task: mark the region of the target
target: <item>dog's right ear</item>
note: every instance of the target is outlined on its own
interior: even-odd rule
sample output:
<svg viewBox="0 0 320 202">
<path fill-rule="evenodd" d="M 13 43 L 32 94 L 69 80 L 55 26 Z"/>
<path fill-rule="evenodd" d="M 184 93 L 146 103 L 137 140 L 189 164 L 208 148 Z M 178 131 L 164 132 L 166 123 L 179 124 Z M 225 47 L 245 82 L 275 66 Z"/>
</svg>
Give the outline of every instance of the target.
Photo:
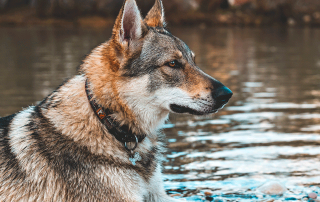
<svg viewBox="0 0 320 202">
<path fill-rule="evenodd" d="M 154 5 L 148 13 L 144 20 L 148 26 L 153 27 L 165 27 L 166 23 L 165 24 L 164 11 L 163 5 L 161 0 L 156 0 Z"/>
<path fill-rule="evenodd" d="M 131 42 L 133 42 L 140 39 L 142 36 L 145 30 L 148 30 L 147 29 L 143 21 L 139 10 L 135 1 L 136 0 L 125 0 L 125 1 L 116 20 L 113 30 L 113 39 L 120 43 L 120 45 L 127 47 L 130 46 Z"/>
</svg>

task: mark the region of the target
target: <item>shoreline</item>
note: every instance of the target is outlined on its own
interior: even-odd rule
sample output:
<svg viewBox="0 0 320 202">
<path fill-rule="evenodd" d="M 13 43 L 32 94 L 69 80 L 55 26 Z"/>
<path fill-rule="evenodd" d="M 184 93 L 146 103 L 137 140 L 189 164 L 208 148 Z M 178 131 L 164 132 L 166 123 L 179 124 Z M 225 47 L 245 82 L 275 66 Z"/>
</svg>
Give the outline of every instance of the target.
<svg viewBox="0 0 320 202">
<path fill-rule="evenodd" d="M 313 16 L 309 15 L 302 15 L 280 21 L 278 20 L 276 15 L 260 15 L 238 11 L 220 11 L 212 13 L 190 12 L 182 14 L 180 13 L 168 15 L 166 19 L 169 25 L 194 26 L 199 26 L 200 28 L 204 28 L 212 26 L 243 27 L 261 27 L 265 26 L 312 27 L 320 27 L 320 12 Z M 20 8 L 0 14 L 0 27 L 19 26 L 69 26 L 92 27 L 97 27 L 95 28 L 112 26 L 116 18 L 96 15 L 90 15 L 71 18 L 60 18 L 50 17 L 42 18 L 36 17 L 35 10 L 24 8 Z"/>
</svg>

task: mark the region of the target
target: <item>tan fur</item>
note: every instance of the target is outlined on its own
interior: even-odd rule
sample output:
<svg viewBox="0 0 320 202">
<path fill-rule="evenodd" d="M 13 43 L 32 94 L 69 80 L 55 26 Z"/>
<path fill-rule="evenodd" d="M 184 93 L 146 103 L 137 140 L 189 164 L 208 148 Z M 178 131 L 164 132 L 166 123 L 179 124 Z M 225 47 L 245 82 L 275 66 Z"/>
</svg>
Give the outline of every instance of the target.
<svg viewBox="0 0 320 202">
<path fill-rule="evenodd" d="M 165 26 L 164 12 L 163 8 L 162 1 L 158 0 L 156 0 L 155 4 L 152 8 L 147 15 L 145 19 L 145 23 L 146 22 L 148 26 L 153 27 L 161 27 Z"/>
</svg>

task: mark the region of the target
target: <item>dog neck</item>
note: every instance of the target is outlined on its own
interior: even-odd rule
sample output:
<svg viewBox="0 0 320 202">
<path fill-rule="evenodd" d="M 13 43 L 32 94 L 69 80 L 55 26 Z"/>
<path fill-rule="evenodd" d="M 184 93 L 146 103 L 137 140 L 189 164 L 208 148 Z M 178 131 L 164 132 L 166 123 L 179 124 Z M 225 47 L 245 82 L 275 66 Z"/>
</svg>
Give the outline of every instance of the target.
<svg viewBox="0 0 320 202">
<path fill-rule="evenodd" d="M 115 120 L 112 116 L 113 113 L 108 109 L 105 108 L 98 104 L 94 98 L 93 97 L 93 92 L 91 91 L 89 86 L 90 84 L 88 80 L 86 80 L 85 85 L 86 94 L 92 108 L 100 122 L 106 127 L 110 134 L 112 134 L 116 139 L 124 144 L 125 144 L 126 149 L 128 149 L 126 145 L 127 142 L 142 142 L 146 136 L 145 134 L 139 134 L 133 133 L 127 125 L 120 125 L 117 120 Z"/>
</svg>

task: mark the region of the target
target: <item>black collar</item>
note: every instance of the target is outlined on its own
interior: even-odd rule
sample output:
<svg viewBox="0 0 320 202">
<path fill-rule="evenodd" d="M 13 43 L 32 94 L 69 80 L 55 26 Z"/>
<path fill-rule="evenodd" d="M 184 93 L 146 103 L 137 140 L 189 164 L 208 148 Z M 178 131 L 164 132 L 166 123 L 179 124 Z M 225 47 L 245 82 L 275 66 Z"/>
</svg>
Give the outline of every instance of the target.
<svg viewBox="0 0 320 202">
<path fill-rule="evenodd" d="M 109 109 L 104 108 L 96 102 L 93 98 L 93 92 L 90 90 L 89 85 L 90 85 L 87 78 L 85 85 L 85 88 L 88 99 L 93 110 L 102 124 L 108 129 L 109 133 L 113 135 L 117 140 L 123 143 L 128 150 L 134 150 L 139 142 L 142 142 L 146 136 L 145 134 L 141 135 L 135 134 L 131 131 L 127 125 L 120 126 L 118 122 L 113 118 L 111 117 L 112 113 Z M 134 147 L 132 148 L 128 148 L 127 145 L 128 142 L 134 142 L 136 143 Z"/>
</svg>

